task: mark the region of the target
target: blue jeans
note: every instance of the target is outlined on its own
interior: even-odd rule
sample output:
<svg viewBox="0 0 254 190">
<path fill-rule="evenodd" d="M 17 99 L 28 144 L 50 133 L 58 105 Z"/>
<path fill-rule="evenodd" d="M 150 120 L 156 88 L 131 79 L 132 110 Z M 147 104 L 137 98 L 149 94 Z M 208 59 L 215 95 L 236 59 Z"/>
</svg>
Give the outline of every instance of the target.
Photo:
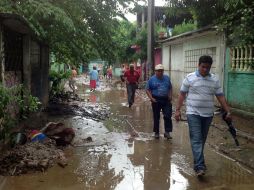
<svg viewBox="0 0 254 190">
<path fill-rule="evenodd" d="M 134 103 L 136 88 L 137 90 L 137 84 L 127 84 L 127 89 L 128 101 L 129 105 L 132 105 Z"/>
<path fill-rule="evenodd" d="M 172 114 L 172 105 L 168 100 L 168 98 L 162 98 L 164 99 L 159 98 L 155 98 L 157 102 L 153 103 L 152 104 L 153 115 L 154 125 L 153 130 L 155 133 L 159 133 L 160 114 L 161 109 L 162 110 L 164 122 L 165 131 L 166 133 L 171 132 L 172 132 L 172 118 L 171 120 Z"/>
<path fill-rule="evenodd" d="M 203 117 L 198 115 L 188 114 L 187 115 L 187 119 L 189 127 L 189 131 L 191 146 L 194 159 L 194 170 L 196 171 L 201 170 L 205 170 L 206 168 L 203 150 L 204 152 L 204 147 L 207 137 L 209 129 L 209 127 L 212 121 L 213 117 Z"/>
</svg>

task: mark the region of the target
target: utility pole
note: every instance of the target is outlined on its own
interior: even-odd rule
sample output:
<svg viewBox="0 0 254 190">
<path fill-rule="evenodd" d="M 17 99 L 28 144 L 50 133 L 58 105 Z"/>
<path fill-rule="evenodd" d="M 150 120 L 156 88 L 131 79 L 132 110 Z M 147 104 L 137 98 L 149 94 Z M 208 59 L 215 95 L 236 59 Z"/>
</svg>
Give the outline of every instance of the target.
<svg viewBox="0 0 254 190">
<path fill-rule="evenodd" d="M 153 74 L 154 66 L 154 52 L 153 54 L 154 46 L 154 0 L 148 0 L 148 12 L 147 29 L 148 33 L 147 40 L 147 67 L 146 71 L 147 75 L 146 77 L 147 79 Z"/>
</svg>

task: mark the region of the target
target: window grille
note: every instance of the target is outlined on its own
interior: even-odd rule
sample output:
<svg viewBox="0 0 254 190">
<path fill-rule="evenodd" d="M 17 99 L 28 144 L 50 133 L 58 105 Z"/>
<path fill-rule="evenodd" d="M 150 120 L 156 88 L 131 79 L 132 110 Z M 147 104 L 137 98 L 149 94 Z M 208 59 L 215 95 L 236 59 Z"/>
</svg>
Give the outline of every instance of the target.
<svg viewBox="0 0 254 190">
<path fill-rule="evenodd" d="M 198 66 L 199 57 L 203 55 L 209 55 L 213 58 L 213 62 L 211 70 L 212 73 L 214 73 L 216 65 L 216 47 L 212 47 L 210 48 L 206 48 L 190 50 L 185 51 L 185 55 L 184 70 L 185 74 L 187 74 L 196 71 Z"/>
</svg>

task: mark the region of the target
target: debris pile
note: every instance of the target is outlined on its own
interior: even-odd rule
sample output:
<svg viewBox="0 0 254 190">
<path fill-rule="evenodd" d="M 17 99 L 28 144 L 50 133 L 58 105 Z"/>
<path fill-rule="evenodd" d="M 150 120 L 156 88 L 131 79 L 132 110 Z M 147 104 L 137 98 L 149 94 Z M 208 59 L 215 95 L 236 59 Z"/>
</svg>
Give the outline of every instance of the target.
<svg viewBox="0 0 254 190">
<path fill-rule="evenodd" d="M 44 171 L 48 168 L 53 166 L 56 162 L 60 162 L 60 163 L 64 161 L 66 164 L 66 159 L 62 150 L 57 148 L 54 141 L 50 139 L 47 139 L 42 142 L 35 142 L 27 143 L 24 145 L 18 145 L 4 154 L 0 156 L 0 175 L 8 176 L 9 175 L 18 175 L 36 171 Z"/>
<path fill-rule="evenodd" d="M 89 102 L 83 102 L 75 101 L 67 104 L 61 103 L 63 104 L 50 104 L 47 108 L 47 113 L 51 115 L 71 115 L 80 116 L 93 119 L 94 120 L 103 120 L 109 117 L 110 113 L 110 108 L 104 104 L 96 103 L 96 104 Z"/>
<path fill-rule="evenodd" d="M 103 120 L 109 117 L 110 113 L 110 108 L 104 104 L 100 104 L 98 103 L 94 104 L 90 103 L 84 103 L 86 104 L 82 104 L 82 108 L 81 108 L 85 113 L 89 113 L 89 116 L 94 119 L 95 118 L 101 120 Z"/>
<path fill-rule="evenodd" d="M 49 122 L 41 131 L 48 137 L 56 141 L 56 145 L 59 146 L 65 146 L 71 144 L 72 141 L 75 136 L 75 133 L 73 129 L 69 127 L 65 127 L 63 123 L 59 122 L 60 123 Z"/>
</svg>

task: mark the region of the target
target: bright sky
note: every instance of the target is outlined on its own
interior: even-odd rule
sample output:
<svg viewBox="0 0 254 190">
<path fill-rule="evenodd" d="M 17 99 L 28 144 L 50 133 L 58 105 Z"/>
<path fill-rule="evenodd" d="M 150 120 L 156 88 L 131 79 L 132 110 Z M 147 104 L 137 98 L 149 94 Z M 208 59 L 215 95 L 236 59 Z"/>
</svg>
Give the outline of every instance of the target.
<svg viewBox="0 0 254 190">
<path fill-rule="evenodd" d="M 132 22 L 136 20 L 136 15 L 129 13 L 125 15 L 128 20 Z M 155 6 L 164 6 L 166 3 L 166 1 L 164 0 L 154 0 L 155 4 Z M 148 3 L 149 2 L 145 3 L 148 4 Z"/>
</svg>

